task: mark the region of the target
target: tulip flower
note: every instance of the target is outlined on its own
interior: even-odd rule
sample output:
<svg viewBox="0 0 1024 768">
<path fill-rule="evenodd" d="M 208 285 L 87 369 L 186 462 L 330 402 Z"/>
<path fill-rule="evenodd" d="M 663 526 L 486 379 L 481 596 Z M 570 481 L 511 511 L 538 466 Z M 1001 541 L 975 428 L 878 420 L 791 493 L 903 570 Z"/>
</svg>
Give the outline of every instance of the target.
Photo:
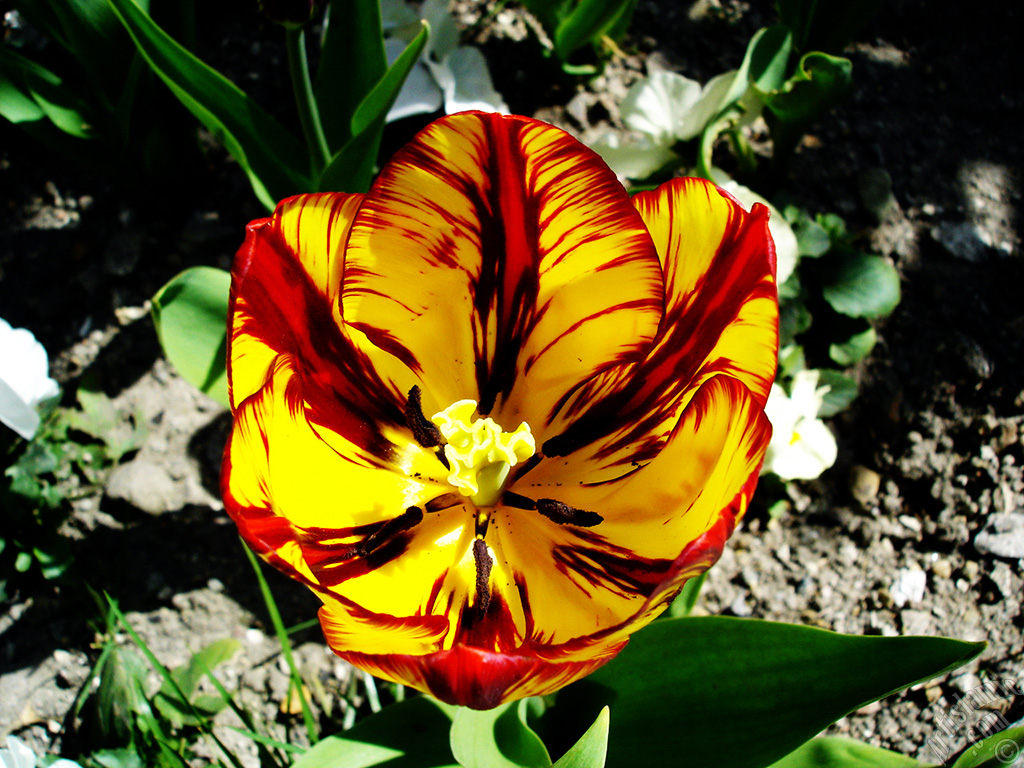
<svg viewBox="0 0 1024 768">
<path fill-rule="evenodd" d="M 325 638 L 337 655 L 375 674 L 477 709 L 558 689 L 612 659 L 635 631 L 655 619 L 688 580 L 713 564 L 752 494 L 771 431 L 763 410 L 775 374 L 778 304 L 766 208 L 747 210 L 707 181 L 681 178 L 630 198 L 600 157 L 562 131 L 529 118 L 467 112 L 435 121 L 392 157 L 367 194 L 313 194 L 285 199 L 271 217 L 253 222 L 233 265 L 229 323 L 229 387 L 234 423 L 221 474 L 225 505 L 247 543 L 264 559 L 316 591 Z"/>
<path fill-rule="evenodd" d="M 27 329 L 15 328 L 0 318 L 0 421 L 27 440 L 33 438 L 40 425 L 39 407 L 46 401 L 56 397 L 59 392 L 58 384 L 48 376 L 48 356 L 46 350 Z"/>
</svg>

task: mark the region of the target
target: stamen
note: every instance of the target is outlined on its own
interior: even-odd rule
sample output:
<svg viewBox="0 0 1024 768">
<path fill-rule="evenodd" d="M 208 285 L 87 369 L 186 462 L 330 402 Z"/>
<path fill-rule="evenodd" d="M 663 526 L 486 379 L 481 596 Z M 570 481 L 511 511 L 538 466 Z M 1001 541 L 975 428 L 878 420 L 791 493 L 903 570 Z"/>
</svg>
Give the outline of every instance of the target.
<svg viewBox="0 0 1024 768">
<path fill-rule="evenodd" d="M 425 417 L 422 410 L 421 389 L 415 384 L 409 392 L 407 401 L 404 411 L 407 425 L 413 433 L 414 439 L 423 447 L 436 449 L 443 445 L 444 441 L 442 434 L 436 425 Z M 436 454 L 446 469 L 451 469 L 448 460 L 442 450 L 435 450 Z"/>
<path fill-rule="evenodd" d="M 493 563 L 486 544 L 482 538 L 475 538 L 473 544 L 473 551 L 476 568 L 476 590 L 478 601 L 475 607 L 480 615 L 485 614 L 488 610 L 491 597 L 488 582 Z"/>
<path fill-rule="evenodd" d="M 603 522 L 603 517 L 597 513 L 575 508 L 564 503 L 553 499 L 542 498 L 537 500 L 536 509 L 543 515 L 556 523 L 581 527 L 593 527 Z"/>
</svg>

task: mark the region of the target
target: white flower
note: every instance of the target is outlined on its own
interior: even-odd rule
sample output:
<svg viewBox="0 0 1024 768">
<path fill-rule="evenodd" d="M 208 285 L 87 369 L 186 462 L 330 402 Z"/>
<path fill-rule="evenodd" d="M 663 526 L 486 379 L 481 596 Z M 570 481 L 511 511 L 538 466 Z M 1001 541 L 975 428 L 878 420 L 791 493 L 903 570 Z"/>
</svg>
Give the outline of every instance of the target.
<svg viewBox="0 0 1024 768">
<path fill-rule="evenodd" d="M 394 62 L 419 28 L 418 22 L 421 17 L 430 26 L 430 36 L 420 61 L 414 66 L 386 118 L 388 122 L 413 115 L 434 112 L 443 107 L 446 114 L 469 110 L 509 113 L 508 107 L 494 87 L 483 55 L 477 48 L 458 45 L 459 32 L 447 8 L 447 0 L 424 0 L 418 16 L 403 0 L 382 0 L 383 27 L 388 36 L 385 40 L 385 51 L 389 64 Z"/>
<path fill-rule="evenodd" d="M 48 376 L 48 357 L 45 349 L 27 329 L 13 329 L 8 323 L 0 318 L 0 421 L 28 440 L 32 438 L 39 427 L 40 417 L 37 409 L 40 404 L 58 394 L 59 390 L 57 383 Z"/>
<path fill-rule="evenodd" d="M 828 428 L 817 416 L 829 387 L 818 387 L 819 370 L 806 370 L 795 374 L 790 396 L 778 384 L 773 386 L 764 411 L 773 427 L 773 433 L 761 473 L 774 473 L 784 480 L 803 479 L 814 479 L 834 464 L 837 456 L 836 440 Z"/>
<path fill-rule="evenodd" d="M 0 767 L 5 768 L 35 768 L 37 764 L 36 756 L 22 741 L 13 736 L 7 736 L 7 748 L 0 749 Z M 60 759 L 51 764 L 50 768 L 80 768 L 78 763 L 65 759 Z"/>
<path fill-rule="evenodd" d="M 658 70 L 631 86 L 620 106 L 622 123 L 633 133 L 624 139 L 611 130 L 600 133 L 589 144 L 619 176 L 630 178 L 645 178 L 678 157 L 671 149 L 677 142 L 687 141 L 700 135 L 708 124 L 719 112 L 737 73 L 729 72 L 715 77 L 702 87 L 698 82 L 669 70 Z"/>
</svg>

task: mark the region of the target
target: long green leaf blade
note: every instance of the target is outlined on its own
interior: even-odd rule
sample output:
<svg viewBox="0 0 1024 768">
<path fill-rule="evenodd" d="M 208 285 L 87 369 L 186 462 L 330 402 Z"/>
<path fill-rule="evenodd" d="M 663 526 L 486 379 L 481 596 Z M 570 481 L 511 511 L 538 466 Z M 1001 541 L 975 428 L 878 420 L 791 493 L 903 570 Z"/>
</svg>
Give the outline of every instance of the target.
<svg viewBox="0 0 1024 768">
<path fill-rule="evenodd" d="M 258 198 L 270 209 L 283 197 L 311 189 L 313 185 L 304 170 L 307 162 L 302 143 L 286 130 L 228 79 L 205 64 L 163 31 L 131 0 L 106 0 L 112 5 L 150 65 L 183 104 L 221 141 L 247 174 Z"/>
<path fill-rule="evenodd" d="M 845 714 L 869 702 L 963 664 L 981 652 L 985 644 L 926 637 L 866 637 L 842 635 L 810 627 L 722 617 L 659 620 L 636 635 L 618 657 L 586 679 L 564 690 L 544 718 L 546 733 L 579 733 L 603 705 L 613 706 L 608 765 L 617 768 L 639 765 L 678 765 L 681 744 L 685 744 L 685 760 L 689 765 L 713 765 L 717 768 L 758 768 L 777 760 Z"/>
<path fill-rule="evenodd" d="M 551 768 L 604 768 L 606 761 L 610 715 L 608 707 L 604 707 L 600 712 L 596 720 L 578 741 L 555 764 Z"/>
</svg>

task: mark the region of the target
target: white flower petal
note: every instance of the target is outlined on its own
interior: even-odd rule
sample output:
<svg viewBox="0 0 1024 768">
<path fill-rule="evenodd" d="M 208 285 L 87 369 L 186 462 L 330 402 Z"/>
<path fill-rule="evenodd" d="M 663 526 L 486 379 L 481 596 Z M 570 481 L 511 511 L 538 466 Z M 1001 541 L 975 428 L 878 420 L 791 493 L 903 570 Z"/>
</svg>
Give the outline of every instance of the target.
<svg viewBox="0 0 1024 768">
<path fill-rule="evenodd" d="M 420 17 L 429 24 L 430 32 L 427 48 L 427 56 L 434 61 L 441 61 L 455 50 L 458 45 L 460 37 L 458 29 L 448 8 L 448 0 L 425 0 L 420 9 Z"/>
<path fill-rule="evenodd" d="M 787 446 L 775 446 L 774 442 L 770 445 L 766 458 L 766 467 L 784 480 L 802 479 L 807 480 L 816 478 L 833 465 L 837 457 L 837 446 L 833 434 L 820 419 L 801 421 Z"/>
<path fill-rule="evenodd" d="M 441 63 L 427 62 L 428 67 L 443 91 L 445 113 L 450 114 L 470 110 L 475 110 L 508 114 L 509 111 L 500 94 L 494 87 L 485 58 L 480 50 L 471 46 L 464 46 L 454 49 Z"/>
<path fill-rule="evenodd" d="M 0 762 L 4 768 L 35 768 L 36 762 L 36 758 L 33 752 L 20 740 L 13 736 L 7 736 L 7 748 L 0 751 Z"/>
<path fill-rule="evenodd" d="M 385 120 L 389 122 L 418 114 L 428 114 L 439 110 L 444 102 L 442 92 L 422 60 L 412 68 Z M 407 45 L 402 41 L 394 38 L 385 39 L 385 50 L 389 65 L 395 61 Z"/>
<path fill-rule="evenodd" d="M 402 0 L 381 0 L 381 8 L 382 28 L 386 32 L 418 22 L 418 17 L 414 9 Z M 341 23 L 340 17 L 336 22 Z"/>
<path fill-rule="evenodd" d="M 721 74 L 713 78 L 702 88 L 698 99 L 681 114 L 677 118 L 675 129 L 676 138 L 681 141 L 685 141 L 695 137 L 703 132 L 708 123 L 718 115 L 722 108 L 723 102 L 731 87 L 736 75 L 735 71 Z"/>
<path fill-rule="evenodd" d="M 621 178 L 644 179 L 670 163 L 679 161 L 679 156 L 666 146 L 658 143 L 646 134 L 634 135 L 623 135 L 609 129 L 588 141 L 589 146 L 600 155 L 613 171 Z"/>
<path fill-rule="evenodd" d="M 56 396 L 59 391 L 58 384 L 48 376 L 48 357 L 45 349 L 27 329 L 13 329 L 8 323 L 0 318 L 0 421 L 26 439 L 32 439 L 39 425 L 38 407 L 45 401 Z"/>
<path fill-rule="evenodd" d="M 634 84 L 627 93 L 620 106 L 620 113 L 623 123 L 630 129 L 650 136 L 655 144 L 670 146 L 678 137 L 677 132 L 687 113 L 700 97 L 701 88 L 699 83 L 674 72 L 661 70 Z"/>
</svg>

